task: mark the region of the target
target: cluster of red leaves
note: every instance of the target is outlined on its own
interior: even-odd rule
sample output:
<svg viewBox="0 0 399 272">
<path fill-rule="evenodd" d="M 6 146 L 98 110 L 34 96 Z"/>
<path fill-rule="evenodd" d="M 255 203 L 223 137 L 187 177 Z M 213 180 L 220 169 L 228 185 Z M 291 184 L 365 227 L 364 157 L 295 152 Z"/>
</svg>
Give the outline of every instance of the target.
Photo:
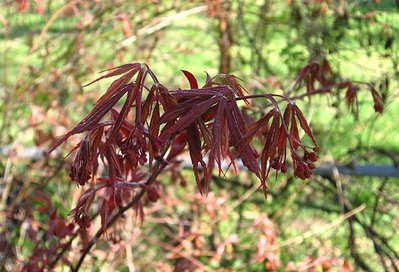
<svg viewBox="0 0 399 272">
<path fill-rule="evenodd" d="M 20 12 L 26 12 L 29 8 L 30 2 L 32 1 L 26 0 L 17 0 L 16 3 L 17 7 Z M 41 14 L 44 12 L 44 8 L 43 1 L 41 0 L 35 0 L 36 12 Z"/>
<path fill-rule="evenodd" d="M 228 161 L 231 165 L 239 157 L 243 165 L 260 179 L 263 189 L 267 192 L 266 180 L 272 170 L 287 172 L 287 155 L 291 156 L 295 176 L 302 179 L 310 178 L 317 156 L 318 148 L 311 130 L 304 116 L 295 103 L 287 98 L 268 94 L 260 95 L 245 95 L 245 90 L 233 75 L 218 75 L 212 78 L 208 74 L 205 84 L 200 88 L 195 77 L 187 71 L 183 71 L 190 84 L 190 90 L 169 90 L 160 83 L 147 64 L 125 64 L 111 70 L 88 85 L 108 77 L 119 76 L 110 86 L 105 94 L 98 100 L 93 109 L 77 126 L 57 141 L 50 150 L 54 150 L 71 136 L 80 133 L 86 133 L 85 137 L 75 148 L 76 154 L 71 166 L 70 173 L 71 179 L 81 186 L 91 182 L 91 187 L 83 194 L 76 208 L 72 211 L 75 221 L 83 228 L 89 227 L 90 220 L 88 211 L 97 193 L 102 190 L 103 205 L 100 209 L 103 228 L 107 223 L 109 216 L 119 207 L 130 200 L 136 188 L 145 188 L 149 200 L 156 201 L 159 195 L 160 186 L 154 186 L 154 178 L 149 184 L 148 173 L 153 173 L 154 161 L 166 165 L 172 161 L 187 148 L 189 152 L 197 185 L 201 194 L 207 194 L 214 169 L 218 169 L 219 175 L 223 172 L 222 161 Z M 272 109 L 258 120 L 253 122 L 247 120 L 238 105 L 238 100 L 244 100 L 248 108 L 250 106 L 249 99 L 264 98 L 271 102 Z M 304 145 L 299 136 L 299 129 L 303 130 L 313 143 L 313 147 Z M 252 142 L 255 135 L 262 143 L 263 149 L 258 152 Z M 104 173 L 97 173 L 101 162 L 108 170 Z M 279 102 L 288 102 L 284 112 L 280 108 Z M 124 96 L 124 101 L 119 111 L 115 109 Z M 104 120 L 107 114 L 111 119 Z"/>
<path fill-rule="evenodd" d="M 326 59 L 323 59 L 321 63 L 312 62 L 307 65 L 300 70 L 297 76 L 295 86 L 297 88 L 304 82 L 306 86 L 306 90 L 309 95 L 315 90 L 316 83 L 318 83 L 321 87 L 327 91 L 330 90 L 334 83 L 332 77 L 333 77 L 333 73 L 330 65 Z"/>
<path fill-rule="evenodd" d="M 67 238 L 73 236 L 75 232 L 75 225 L 71 222 L 69 222 L 58 215 L 48 196 L 38 190 L 33 197 L 33 199 L 42 204 L 38 211 L 44 213 L 49 213 L 48 226 L 45 238 L 46 242 L 43 242 L 43 238 L 40 231 L 37 222 L 33 218 L 29 218 L 27 224 L 28 228 L 27 233 L 31 241 L 35 242 L 32 251 L 34 252 L 18 271 L 25 271 L 40 272 L 52 266 L 58 253 L 64 250 L 70 246 Z M 67 259 L 63 259 L 63 263 L 68 263 Z"/>
<path fill-rule="evenodd" d="M 339 81 L 335 80 L 333 72 L 330 65 L 326 59 L 322 59 L 321 63 L 313 62 L 302 68 L 299 72 L 293 89 L 298 89 L 302 84 L 306 85 L 307 97 L 317 93 L 330 93 L 335 86 L 338 89 L 346 89 L 345 97 L 346 103 L 351 110 L 356 114 L 358 113 L 358 93 L 360 89 L 358 85 L 366 85 L 372 96 L 374 104 L 375 111 L 381 113 L 383 112 L 383 99 L 372 84 L 368 83 L 360 83 L 356 84 L 353 82 L 347 80 L 343 81 Z"/>
<path fill-rule="evenodd" d="M 277 271 L 281 266 L 282 268 L 282 263 L 279 257 L 279 253 L 277 250 L 273 250 L 277 243 L 277 232 L 276 228 L 274 224 L 265 214 L 261 214 L 258 218 L 255 219 L 252 225 L 254 229 L 260 232 L 255 258 L 258 263 L 264 263 L 267 270 L 273 271 Z"/>
<path fill-rule="evenodd" d="M 359 114 L 358 113 L 359 108 L 357 94 L 358 96 L 359 87 L 354 84 L 353 83 L 348 81 L 345 81 L 338 84 L 339 89 L 340 88 L 346 89 L 345 98 L 347 104 L 350 110 L 351 109 L 355 114 Z M 382 113 L 384 108 L 383 105 L 383 101 L 381 95 L 380 95 L 372 84 L 366 84 L 371 93 L 374 103 L 374 108 L 376 112 Z"/>
</svg>

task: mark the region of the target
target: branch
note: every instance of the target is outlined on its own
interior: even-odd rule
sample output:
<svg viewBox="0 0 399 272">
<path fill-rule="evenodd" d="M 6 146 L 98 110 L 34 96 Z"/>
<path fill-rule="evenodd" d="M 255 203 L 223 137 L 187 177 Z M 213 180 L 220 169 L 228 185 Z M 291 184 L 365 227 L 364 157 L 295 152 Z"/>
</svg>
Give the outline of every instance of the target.
<svg viewBox="0 0 399 272">
<path fill-rule="evenodd" d="M 205 5 L 201 5 L 188 10 L 183 11 L 178 13 L 175 13 L 169 16 L 163 18 L 158 22 L 157 23 L 146 26 L 138 30 L 136 35 L 131 36 L 121 42 L 117 45 L 117 49 L 127 46 L 131 44 L 136 41 L 139 37 L 151 34 L 162 29 L 166 27 L 175 21 L 183 19 L 191 15 L 195 14 L 200 13 L 207 10 L 207 6 Z"/>
</svg>

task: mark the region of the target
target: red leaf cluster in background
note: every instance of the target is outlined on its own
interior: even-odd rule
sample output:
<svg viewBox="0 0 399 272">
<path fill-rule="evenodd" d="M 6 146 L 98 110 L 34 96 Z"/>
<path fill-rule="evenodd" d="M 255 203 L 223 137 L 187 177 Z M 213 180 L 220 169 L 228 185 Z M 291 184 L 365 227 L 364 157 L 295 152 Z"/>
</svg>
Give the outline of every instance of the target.
<svg viewBox="0 0 399 272">
<path fill-rule="evenodd" d="M 52 206 L 50 198 L 44 193 L 38 190 L 34 194 L 33 199 L 42 205 L 37 211 L 50 214 L 49 215 L 46 234 L 44 238 L 39 230 L 39 227 L 37 223 L 33 218 L 29 218 L 26 223 L 28 227 L 28 236 L 34 243 L 32 251 L 34 252 L 24 264 L 19 271 L 32 271 L 34 272 L 45 271 L 45 268 L 51 267 L 56 261 L 56 256 L 58 252 L 65 251 L 70 247 L 70 243 L 68 239 L 76 234 L 75 225 L 68 220 L 66 220 L 57 214 L 55 207 Z M 63 258 L 64 263 L 68 264 L 68 259 Z"/>
<path fill-rule="evenodd" d="M 334 74 L 328 61 L 324 58 L 320 64 L 316 62 L 312 62 L 301 69 L 298 74 L 295 82 L 294 89 L 300 88 L 302 84 L 306 85 L 306 94 L 309 98 L 312 95 L 319 93 L 331 93 L 333 88 L 342 89 L 346 89 L 345 98 L 347 106 L 357 115 L 358 113 L 358 100 L 357 96 L 360 89 L 359 85 L 365 85 L 371 93 L 374 104 L 375 112 L 382 113 L 384 108 L 383 104 L 383 100 L 380 94 L 371 83 L 361 82 L 355 82 L 347 80 L 339 81 L 334 78 Z"/>
<path fill-rule="evenodd" d="M 316 89 L 314 84 L 319 83 L 320 86 L 328 90 L 333 86 L 333 73 L 329 63 L 326 59 L 323 59 L 320 64 L 316 62 L 312 62 L 307 65 L 301 69 L 297 76 L 295 87 L 299 87 L 302 82 L 305 82 L 306 86 L 307 93 L 310 94 Z"/>
<path fill-rule="evenodd" d="M 160 195 L 156 191 L 161 189 L 154 177 L 149 182 L 147 173 L 154 173 L 154 160 L 165 167 L 187 148 L 190 155 L 195 178 L 200 192 L 204 195 L 208 193 L 213 171 L 216 167 L 220 175 L 224 170 L 222 166 L 223 160 L 232 163 L 239 158 L 247 169 L 258 177 L 266 194 L 268 188 L 266 182 L 271 169 L 285 173 L 288 167 L 287 160 L 288 153 L 293 161 L 294 175 L 302 179 L 310 178 L 317 156 L 318 147 L 311 130 L 303 114 L 294 102 L 288 98 L 268 94 L 262 95 L 248 95 L 235 76 L 229 75 L 218 75 L 212 78 L 208 75 L 205 83 L 201 88 L 191 72 L 183 71 L 190 85 L 190 89 L 182 90 L 169 90 L 159 82 L 157 78 L 146 64 L 133 63 L 120 66 L 111 70 L 88 85 L 108 77 L 119 76 L 110 86 L 105 94 L 98 100 L 93 109 L 78 125 L 55 143 L 50 151 L 56 148 L 74 134 L 87 133 L 85 137 L 75 148 L 76 154 L 70 169 L 70 178 L 79 185 L 94 184 L 82 196 L 77 206 L 72 213 L 76 222 L 83 228 L 87 228 L 91 223 L 87 213 L 95 196 L 102 190 L 104 201 L 100 211 L 103 228 L 107 224 L 109 216 L 116 209 L 126 203 L 137 188 L 146 188 L 149 201 L 156 201 Z M 246 107 L 250 107 L 249 99 L 264 98 L 271 102 L 272 109 L 258 120 L 251 122 L 245 117 L 238 104 L 238 100 L 245 100 Z M 299 129 L 303 130 L 313 143 L 312 147 L 304 145 L 299 136 Z M 255 135 L 262 143 L 263 149 L 259 152 L 252 142 Z M 97 173 L 101 162 L 105 165 L 107 174 Z M 279 103 L 285 101 L 287 105 L 283 112 L 280 108 Z M 116 109 L 120 100 L 124 102 L 119 110 Z M 108 113 L 109 119 L 105 120 Z"/>
<path fill-rule="evenodd" d="M 345 81 L 338 84 L 338 87 L 346 89 L 345 98 L 348 106 L 355 114 L 359 114 L 358 113 L 359 108 L 357 94 L 358 96 L 359 87 L 357 86 L 353 83 L 348 81 Z M 383 100 L 381 96 L 372 84 L 368 83 L 369 84 L 366 84 L 371 93 L 373 100 L 374 104 L 374 108 L 376 112 L 382 113 L 384 108 L 383 104 Z"/>
<path fill-rule="evenodd" d="M 16 2 L 17 8 L 19 11 L 20 12 L 27 12 L 29 8 L 30 4 L 30 1 L 28 0 L 17 0 Z M 43 1 L 41 0 L 37 0 L 33 1 L 35 4 L 35 9 L 37 13 L 41 14 L 44 12 L 44 8 Z"/>
</svg>

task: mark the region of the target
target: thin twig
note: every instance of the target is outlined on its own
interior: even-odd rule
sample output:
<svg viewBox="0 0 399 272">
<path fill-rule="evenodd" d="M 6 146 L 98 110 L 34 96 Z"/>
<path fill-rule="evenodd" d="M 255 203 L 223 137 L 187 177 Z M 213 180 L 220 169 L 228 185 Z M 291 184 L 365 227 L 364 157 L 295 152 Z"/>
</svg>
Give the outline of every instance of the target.
<svg viewBox="0 0 399 272">
<path fill-rule="evenodd" d="M 161 19 L 158 23 L 149 25 L 142 28 L 137 31 L 137 35 L 130 36 L 130 37 L 124 40 L 117 45 L 117 49 L 127 46 L 136 41 L 139 37 L 151 34 L 164 28 L 169 25 L 174 21 L 182 19 L 194 14 L 203 12 L 207 9 L 206 5 L 202 5 L 194 8 L 170 15 Z"/>
<path fill-rule="evenodd" d="M 375 222 L 376 216 L 378 209 L 378 208 L 382 194 L 383 190 L 384 190 L 385 186 L 388 182 L 388 178 L 385 178 L 384 180 L 378 189 L 378 195 L 376 196 L 375 203 L 373 209 L 373 210 L 370 221 L 370 226 L 373 227 Z"/>
<path fill-rule="evenodd" d="M 354 220 L 350 219 L 348 221 L 349 225 L 349 229 L 348 244 L 351 254 L 352 258 L 354 259 L 356 264 L 364 270 L 367 271 L 372 271 L 372 270 L 363 259 L 362 259 L 357 250 L 356 243 L 356 234 L 354 230 L 353 221 Z"/>
</svg>

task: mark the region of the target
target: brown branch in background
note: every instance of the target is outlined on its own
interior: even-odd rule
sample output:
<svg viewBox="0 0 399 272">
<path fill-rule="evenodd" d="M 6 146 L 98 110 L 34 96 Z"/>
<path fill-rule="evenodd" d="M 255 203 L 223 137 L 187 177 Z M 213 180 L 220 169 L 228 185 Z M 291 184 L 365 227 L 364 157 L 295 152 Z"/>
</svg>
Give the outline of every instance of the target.
<svg viewBox="0 0 399 272">
<path fill-rule="evenodd" d="M 233 44 L 233 37 L 231 28 L 231 24 L 229 19 L 229 15 L 231 7 L 229 0 L 227 4 L 220 0 L 213 1 L 207 0 L 205 2 L 208 8 L 208 15 L 217 18 L 218 22 L 219 40 L 218 39 L 219 50 L 220 54 L 219 73 L 224 74 L 229 74 L 231 69 L 231 48 Z M 226 6 L 225 8 L 224 3 Z"/>
<path fill-rule="evenodd" d="M 370 226 L 373 227 L 375 223 L 376 219 L 376 216 L 378 211 L 378 207 L 380 203 L 380 199 L 381 201 L 383 191 L 388 182 L 388 178 L 385 178 L 382 183 L 379 187 L 378 189 L 378 193 L 376 196 L 375 202 L 373 208 L 373 212 L 371 216 L 370 222 Z"/>
<path fill-rule="evenodd" d="M 232 35 L 231 28 L 228 16 L 228 10 L 224 8 L 221 2 L 220 2 L 221 11 L 218 15 L 219 25 L 219 39 L 220 61 L 219 72 L 223 74 L 229 74 L 231 69 L 231 48 L 233 44 L 233 40 Z"/>
<path fill-rule="evenodd" d="M 366 271 L 373 271 L 366 263 L 360 255 L 357 250 L 356 245 L 356 235 L 353 224 L 353 218 L 348 218 L 349 235 L 348 238 L 348 245 L 350 249 L 351 255 L 355 261 L 356 265 L 360 267 Z M 344 214 L 350 210 L 347 204 L 347 200 L 345 197 L 345 188 L 342 180 L 337 168 L 334 168 L 331 175 L 329 179 L 332 183 L 334 183 L 336 187 L 336 194 L 338 198 L 341 214 Z"/>
<path fill-rule="evenodd" d="M 272 5 L 272 1 L 268 0 L 264 0 L 263 4 L 260 7 L 260 9 L 258 21 L 257 26 L 259 27 L 254 32 L 254 36 L 253 40 L 255 41 L 259 41 L 259 51 L 262 52 L 265 45 L 267 45 L 267 36 L 268 32 L 267 23 L 268 23 L 267 18 L 269 15 L 271 11 Z M 263 57 L 262 58 L 258 58 L 256 64 L 255 68 L 254 68 L 257 74 L 261 74 L 260 73 L 263 63 L 265 61 Z"/>
<path fill-rule="evenodd" d="M 194 14 L 200 13 L 206 10 L 206 5 L 202 5 L 193 8 L 176 13 L 172 13 L 171 15 L 161 18 L 160 18 L 158 22 L 147 25 L 137 30 L 136 34 L 129 37 L 125 39 L 116 45 L 117 49 L 127 46 L 131 44 L 141 37 L 155 33 L 160 30 L 168 26 L 175 21 L 183 19 Z"/>
<path fill-rule="evenodd" d="M 350 249 L 351 255 L 355 261 L 356 264 L 364 270 L 367 271 L 372 271 L 372 270 L 361 257 L 357 251 L 356 246 L 356 235 L 353 224 L 353 219 L 351 218 L 348 219 L 349 228 L 348 245 Z"/>
</svg>

